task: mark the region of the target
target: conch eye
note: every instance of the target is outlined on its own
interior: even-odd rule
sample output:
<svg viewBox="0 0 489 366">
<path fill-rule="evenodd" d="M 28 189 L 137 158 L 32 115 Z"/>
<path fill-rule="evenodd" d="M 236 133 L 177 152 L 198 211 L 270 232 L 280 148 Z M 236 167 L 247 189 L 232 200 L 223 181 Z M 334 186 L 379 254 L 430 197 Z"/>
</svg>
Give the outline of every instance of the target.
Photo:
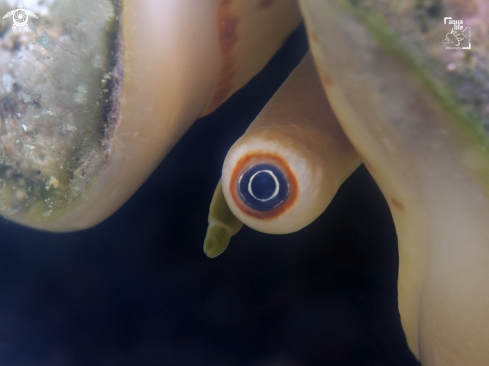
<svg viewBox="0 0 489 366">
<path fill-rule="evenodd" d="M 224 168 L 223 175 L 224 186 L 220 180 L 215 191 L 209 210 L 209 225 L 204 243 L 204 251 L 208 257 L 213 258 L 221 254 L 227 247 L 232 236 L 238 233 L 243 223 L 253 228 L 266 232 L 280 233 L 290 229 L 294 231 L 303 226 L 301 220 L 294 220 L 294 212 L 289 212 L 297 203 L 299 187 L 296 176 L 284 158 L 280 157 L 278 152 L 253 151 L 246 149 L 245 153 L 231 169 Z M 297 221 L 295 226 L 284 224 L 284 219 Z M 268 221 L 272 221 L 272 226 L 268 225 Z"/>
<path fill-rule="evenodd" d="M 289 185 L 283 173 L 273 165 L 267 164 L 259 164 L 251 167 L 240 176 L 238 182 L 238 190 L 242 199 L 246 205 L 253 209 L 261 212 L 265 212 L 273 210 L 283 203 L 288 197 L 290 190 Z"/>
<path fill-rule="evenodd" d="M 263 219 L 276 217 L 285 211 L 294 204 L 297 194 L 297 179 L 285 161 L 279 157 L 269 154 L 251 153 L 244 157 L 236 164 L 231 178 L 230 187 L 235 187 L 231 190 L 231 194 L 236 205 L 244 212 L 250 216 Z"/>
</svg>

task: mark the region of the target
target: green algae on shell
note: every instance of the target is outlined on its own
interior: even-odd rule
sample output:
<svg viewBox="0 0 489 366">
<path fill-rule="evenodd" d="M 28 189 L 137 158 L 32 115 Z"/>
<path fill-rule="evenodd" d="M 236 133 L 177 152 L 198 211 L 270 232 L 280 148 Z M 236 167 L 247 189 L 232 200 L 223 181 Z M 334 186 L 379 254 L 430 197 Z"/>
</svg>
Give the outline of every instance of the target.
<svg viewBox="0 0 489 366">
<path fill-rule="evenodd" d="M 416 42 L 404 44 L 398 30 L 386 24 L 381 12 L 360 11 L 346 1 L 300 0 L 311 41 L 311 49 L 331 104 L 345 132 L 361 157 L 389 204 L 396 228 L 399 254 L 398 302 L 401 321 L 409 347 L 424 365 L 487 365 L 489 355 L 487 351 L 489 315 L 487 308 L 489 289 L 487 285 L 489 250 L 487 243 L 489 209 L 487 149 L 487 137 L 480 122 L 470 116 L 463 102 L 457 100 L 454 91 L 445 80 L 429 69 L 430 62 L 437 62 L 448 73 L 453 67 L 417 54 L 410 46 Z M 433 46 L 444 48 L 445 31 Z"/>
<path fill-rule="evenodd" d="M 39 15 L 37 20 L 29 18 L 29 30 L 11 30 L 11 19 L 3 19 L 0 40 L 0 136 L 0 213 L 7 217 L 20 213 L 27 216 L 48 217 L 75 200 L 84 191 L 107 158 L 106 144 L 117 121 L 118 104 L 122 75 L 121 66 L 118 62 L 119 48 L 118 32 L 120 7 L 117 2 L 88 0 L 83 2 L 67 1 L 52 1 L 39 5 L 35 2 L 26 2 L 25 7 Z M 0 10 L 9 10 L 5 5 Z"/>
<path fill-rule="evenodd" d="M 458 1 L 440 0 L 431 0 L 419 1 L 403 0 L 394 2 L 387 0 L 339 0 L 345 10 L 361 20 L 383 48 L 387 50 L 410 70 L 426 88 L 443 109 L 451 116 L 450 120 L 458 129 L 463 138 L 463 148 L 466 152 L 462 158 L 465 166 L 477 175 L 489 193 L 489 55 L 486 51 L 489 46 L 485 19 L 489 18 L 489 5 L 474 0 L 462 4 Z M 464 26 L 471 28 L 471 49 L 447 49 L 442 42 L 451 26 L 444 23 L 444 18 L 449 15 L 453 18 L 463 18 Z"/>
<path fill-rule="evenodd" d="M 39 16 L 28 31 L 9 39 L 19 40 L 2 49 L 12 50 L 4 57 L 18 61 L 13 54 L 20 48 L 41 66 L 61 67 L 66 73 L 40 71 L 40 77 L 49 88 L 42 93 L 24 93 L 8 98 L 7 106 L 34 103 L 33 107 L 45 110 L 46 123 L 38 126 L 33 115 L 20 122 L 14 119 L 15 137 L 26 127 L 27 131 L 32 128 L 41 146 L 31 144 L 38 155 L 29 152 L 18 154 L 6 166 L 12 173 L 4 180 L 8 186 L 0 198 L 0 213 L 11 220 L 29 226 L 50 231 L 70 231 L 84 229 L 99 223 L 116 211 L 141 185 L 196 119 L 214 110 L 261 69 L 300 22 L 300 14 L 295 0 L 284 0 L 263 5 L 261 0 L 241 2 L 225 1 L 161 0 L 83 2 L 52 0 L 44 2 L 30 0 L 23 5 Z M 17 62 L 10 72 L 21 74 L 26 63 Z M 15 151 L 17 139 L 7 141 L 14 146 L 0 146 L 4 152 Z M 9 23 L 4 19 L 1 35 L 9 35 Z M 9 0 L 2 10 L 6 13 L 17 5 Z M 54 102 L 44 105 L 36 101 L 41 98 Z M 38 52 L 38 57 L 28 53 L 31 47 Z M 24 192 L 16 188 L 25 186 L 32 189 Z M 29 177 L 18 182 L 9 178 Z M 51 122 L 55 119 L 60 123 L 61 129 Z M 25 169 L 16 172 L 24 161 Z M 56 58 L 63 60 L 63 65 L 57 63 Z M 35 169 L 40 162 L 43 169 Z M 24 118 L 7 112 L 12 117 Z M 31 38 L 23 40 L 29 33 Z"/>
</svg>

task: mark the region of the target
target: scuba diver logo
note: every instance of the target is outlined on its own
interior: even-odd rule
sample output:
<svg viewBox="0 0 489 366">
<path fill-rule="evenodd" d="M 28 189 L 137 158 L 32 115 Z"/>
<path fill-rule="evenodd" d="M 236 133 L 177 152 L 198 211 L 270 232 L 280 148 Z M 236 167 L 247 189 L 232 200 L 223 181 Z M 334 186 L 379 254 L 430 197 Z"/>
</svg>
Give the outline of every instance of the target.
<svg viewBox="0 0 489 366">
<path fill-rule="evenodd" d="M 4 19 L 8 17 L 12 16 L 14 25 L 13 23 L 12 30 L 16 31 L 17 27 L 20 30 L 27 29 L 25 30 L 29 29 L 28 22 L 29 16 L 31 16 L 35 18 L 39 18 L 34 13 L 28 10 L 24 9 L 22 4 L 21 3 L 18 5 L 18 9 L 13 10 L 4 15 L 3 18 Z"/>
<path fill-rule="evenodd" d="M 445 48 L 447 49 L 455 50 L 460 49 L 471 49 L 471 34 L 470 27 L 464 27 L 463 20 L 454 20 L 450 17 L 444 17 L 444 24 L 448 24 L 453 25 L 451 32 L 447 33 L 445 39 L 441 42 L 450 45 Z"/>
</svg>

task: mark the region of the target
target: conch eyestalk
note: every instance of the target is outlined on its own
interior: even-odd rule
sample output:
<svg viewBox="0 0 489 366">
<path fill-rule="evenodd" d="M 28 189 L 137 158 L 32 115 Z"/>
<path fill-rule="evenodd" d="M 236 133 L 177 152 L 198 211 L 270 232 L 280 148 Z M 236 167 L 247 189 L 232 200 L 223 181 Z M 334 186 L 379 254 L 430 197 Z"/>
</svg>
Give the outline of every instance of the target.
<svg viewBox="0 0 489 366">
<path fill-rule="evenodd" d="M 487 178 L 489 173 L 488 138 L 476 124 L 467 123 L 453 108 L 449 109 L 427 80 L 409 60 L 403 59 L 393 46 L 385 42 L 359 13 L 342 1 L 300 0 L 306 22 L 312 51 L 328 98 L 344 130 L 382 191 L 390 207 L 397 231 L 399 246 L 399 264 L 398 297 L 402 325 L 410 348 L 424 366 L 443 365 L 489 365 L 489 186 Z"/>
</svg>

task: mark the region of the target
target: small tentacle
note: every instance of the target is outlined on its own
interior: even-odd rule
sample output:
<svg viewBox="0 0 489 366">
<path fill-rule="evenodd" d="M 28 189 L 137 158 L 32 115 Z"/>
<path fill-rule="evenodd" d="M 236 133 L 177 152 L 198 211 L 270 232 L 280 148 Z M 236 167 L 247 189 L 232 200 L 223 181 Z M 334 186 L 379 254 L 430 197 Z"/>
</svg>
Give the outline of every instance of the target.
<svg viewBox="0 0 489 366">
<path fill-rule="evenodd" d="M 226 202 L 223 194 L 221 181 L 219 181 L 211 202 L 208 220 L 209 225 L 204 242 L 204 251 L 207 256 L 211 258 L 214 258 L 223 253 L 226 249 L 229 243 L 231 237 L 237 234 L 243 225 L 241 221 L 235 217 L 230 210 Z"/>
</svg>

